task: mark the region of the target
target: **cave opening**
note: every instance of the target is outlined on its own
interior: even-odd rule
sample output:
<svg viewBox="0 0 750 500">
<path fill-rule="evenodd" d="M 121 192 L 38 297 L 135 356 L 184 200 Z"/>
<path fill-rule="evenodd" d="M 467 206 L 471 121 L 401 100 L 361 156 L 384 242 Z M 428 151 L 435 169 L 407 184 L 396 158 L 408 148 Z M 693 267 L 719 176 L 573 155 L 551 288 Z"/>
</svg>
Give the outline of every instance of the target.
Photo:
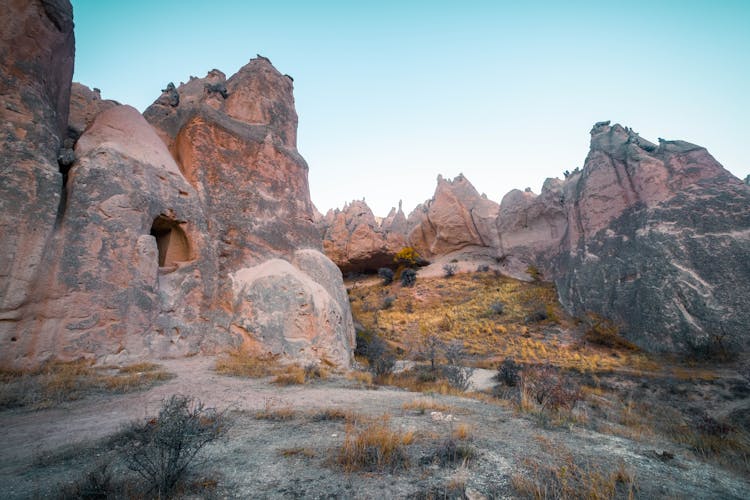
<svg viewBox="0 0 750 500">
<path fill-rule="evenodd" d="M 158 252 L 158 261 L 159 267 L 174 267 L 178 262 L 190 261 L 190 248 L 187 236 L 179 223 L 160 214 L 153 222 L 150 233 L 156 240 Z"/>
</svg>

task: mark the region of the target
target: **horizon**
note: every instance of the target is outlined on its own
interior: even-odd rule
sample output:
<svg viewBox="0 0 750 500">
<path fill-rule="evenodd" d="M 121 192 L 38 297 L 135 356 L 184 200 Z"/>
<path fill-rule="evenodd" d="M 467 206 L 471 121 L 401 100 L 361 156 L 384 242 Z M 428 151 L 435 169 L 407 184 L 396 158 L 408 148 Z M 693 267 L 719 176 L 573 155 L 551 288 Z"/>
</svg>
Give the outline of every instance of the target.
<svg viewBox="0 0 750 500">
<path fill-rule="evenodd" d="M 406 214 L 433 195 L 438 175 L 451 180 L 462 172 L 477 190 L 498 203 L 512 189 L 539 191 L 545 179 L 582 166 L 588 150 L 590 127 L 606 119 L 630 127 L 654 143 L 658 137 L 683 140 L 705 147 L 731 174 L 743 179 L 750 171 L 744 148 L 748 133 L 750 66 L 750 4 L 739 1 L 710 2 L 631 2 L 625 7 L 581 1 L 563 5 L 542 1 L 521 5 L 478 1 L 465 5 L 417 1 L 406 5 L 385 1 L 376 6 L 329 2 L 310 4 L 301 2 L 265 3 L 224 1 L 220 10 L 200 2 L 118 3 L 73 0 L 76 38 L 75 82 L 102 89 L 102 97 L 145 110 L 170 80 L 177 84 L 216 68 L 231 76 L 257 53 L 268 57 L 279 71 L 294 76 L 296 109 L 299 116 L 298 149 L 309 165 L 310 198 L 321 213 L 364 198 L 376 216 L 383 217 L 402 200 Z"/>
</svg>

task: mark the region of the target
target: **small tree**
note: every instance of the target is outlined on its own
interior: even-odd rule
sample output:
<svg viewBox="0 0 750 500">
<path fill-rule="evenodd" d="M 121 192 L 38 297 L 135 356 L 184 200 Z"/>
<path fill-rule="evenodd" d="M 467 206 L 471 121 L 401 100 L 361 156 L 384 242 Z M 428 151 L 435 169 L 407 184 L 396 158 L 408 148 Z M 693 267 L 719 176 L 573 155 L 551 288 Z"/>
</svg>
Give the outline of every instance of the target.
<svg viewBox="0 0 750 500">
<path fill-rule="evenodd" d="M 394 258 L 394 262 L 400 266 L 408 267 L 409 268 L 414 267 L 420 264 L 423 260 L 416 250 L 412 247 L 404 247 L 398 252 Z"/>
<path fill-rule="evenodd" d="M 430 361 L 431 370 L 435 371 L 438 359 L 446 344 L 435 334 L 429 334 L 423 338 L 421 342 L 416 347 L 416 354 L 421 357 Z"/>
<path fill-rule="evenodd" d="M 416 273 L 413 269 L 407 268 L 402 271 L 401 276 L 401 285 L 407 287 L 411 287 L 415 285 L 416 281 Z"/>
<path fill-rule="evenodd" d="M 386 267 L 382 267 L 378 269 L 378 275 L 383 281 L 383 286 L 390 285 L 393 281 L 394 277 L 394 273 L 392 269 Z"/>
</svg>

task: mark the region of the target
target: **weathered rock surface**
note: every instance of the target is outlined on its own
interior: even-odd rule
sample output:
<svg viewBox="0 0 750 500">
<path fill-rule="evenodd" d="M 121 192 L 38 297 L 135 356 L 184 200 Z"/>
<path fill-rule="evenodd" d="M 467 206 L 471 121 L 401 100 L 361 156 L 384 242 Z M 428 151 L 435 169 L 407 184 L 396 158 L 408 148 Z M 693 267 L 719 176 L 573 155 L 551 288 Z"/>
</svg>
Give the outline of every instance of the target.
<svg viewBox="0 0 750 500">
<path fill-rule="evenodd" d="M 52 234 L 61 198 L 62 178 L 57 161 L 58 152 L 66 131 L 71 78 L 73 71 L 74 41 L 71 4 L 66 0 L 26 1 L 3 1 L 3 11 L 0 17 L 0 122 L 3 130 L 0 136 L 0 290 L 0 353 L 6 353 L 16 340 L 15 325 L 24 316 L 33 292 L 34 281 L 40 275 L 40 263 Z"/>
<path fill-rule="evenodd" d="M 479 194 L 473 186 L 462 174 L 451 181 L 438 176 L 438 184 L 433 198 L 415 209 L 409 216 L 407 224 L 410 230 L 408 238 L 410 244 L 425 258 L 448 253 L 470 246 L 486 247 L 500 249 L 500 235 L 497 228 L 497 219 L 499 212 L 498 204 Z"/>
<path fill-rule="evenodd" d="M 76 139 L 93 123 L 95 118 L 102 112 L 119 105 L 116 101 L 102 99 L 100 93 L 97 89 L 93 90 L 82 84 L 73 81 L 71 88 L 69 112 L 68 125 L 68 135 Z"/>
<path fill-rule="evenodd" d="M 7 365 L 33 364 L 51 357 L 67 359 L 83 356 L 113 362 L 143 357 L 180 356 L 221 351 L 240 344 L 302 360 L 325 359 L 344 366 L 350 363 L 355 333 L 340 271 L 322 253 L 307 182 L 307 165 L 296 150 L 296 118 L 291 83 L 264 60 L 253 60 L 227 81 L 218 70 L 175 89 L 181 96 L 179 103 L 161 98 L 145 113 L 154 127 L 132 107 L 97 103 L 82 88 L 72 116 L 75 130 L 85 130 L 75 146 L 75 161 L 68 174 L 66 197 L 26 308 L 4 336 L 0 362 Z"/>
<path fill-rule="evenodd" d="M 561 302 L 574 313 L 597 312 L 622 325 L 626 336 L 649 350 L 698 353 L 723 347 L 747 349 L 750 345 L 747 327 L 750 322 L 750 205 L 750 189 L 724 169 L 704 148 L 681 141 L 660 141 L 658 146 L 642 139 L 631 130 L 604 122 L 596 125 L 592 131 L 591 149 L 582 172 L 568 179 L 562 188 L 568 220 L 568 232 L 562 241 L 561 252 L 552 262 Z"/>
<path fill-rule="evenodd" d="M 355 272 L 375 272 L 378 268 L 393 266 L 395 254 L 406 245 L 406 220 L 400 206 L 398 210 L 392 209 L 388 217 L 378 224 L 369 206 L 363 201 L 356 200 L 344 206 L 343 210 L 330 210 L 323 219 L 322 227 L 323 237 L 323 247 L 326 254 L 344 273 Z"/>
</svg>

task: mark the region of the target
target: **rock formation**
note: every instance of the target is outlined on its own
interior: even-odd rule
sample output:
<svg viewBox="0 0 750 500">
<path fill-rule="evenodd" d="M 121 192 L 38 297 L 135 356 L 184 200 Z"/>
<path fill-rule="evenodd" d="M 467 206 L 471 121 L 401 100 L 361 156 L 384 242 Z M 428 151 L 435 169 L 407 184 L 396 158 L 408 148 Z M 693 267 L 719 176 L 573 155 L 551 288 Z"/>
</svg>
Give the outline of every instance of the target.
<svg viewBox="0 0 750 500">
<path fill-rule="evenodd" d="M 379 225 L 367 204 L 363 201 L 356 200 L 344 206 L 343 210 L 330 210 L 322 220 L 323 247 L 326 254 L 344 273 L 355 272 L 373 272 L 382 267 L 393 266 L 395 254 L 406 245 L 406 220 L 400 205 L 397 211 L 394 207 L 387 217 Z"/>
<path fill-rule="evenodd" d="M 101 100 L 97 93 L 76 85 L 69 100 L 73 45 L 69 3 L 47 1 L 13 9 L 41 40 L 33 55 L 16 49 L 24 34 L 3 28 L 3 63 L 15 79 L 4 78 L 2 111 L 11 153 L 3 159 L 2 212 L 0 358 L 0 365 L 33 365 L 49 358 L 73 359 L 84 356 L 108 363 L 145 357 L 178 356 L 221 351 L 240 344 L 302 360 L 325 359 L 346 366 L 350 362 L 354 339 L 353 322 L 339 269 L 321 253 L 321 239 L 313 223 L 314 211 L 309 195 L 306 164 L 296 149 L 296 117 L 291 80 L 278 73 L 265 58 L 252 60 L 228 81 L 219 70 L 175 88 L 170 88 L 142 115 L 132 108 Z M 55 160 L 68 128 L 75 142 L 75 154 L 66 156 L 66 184 Z"/>
<path fill-rule="evenodd" d="M 4 359 L 17 339 L 16 324 L 24 317 L 26 304 L 32 299 L 35 279 L 41 274 L 40 266 L 48 241 L 52 236 L 61 199 L 62 179 L 57 159 L 67 129 L 70 86 L 73 70 L 74 37 L 71 4 L 66 0 L 4 2 L 0 22 L 0 119 L 3 129 L 0 139 L 0 247 L 0 354 Z"/>
<path fill-rule="evenodd" d="M 569 178 L 558 191 L 564 200 L 568 223 L 558 256 L 549 261 L 562 303 L 577 316 L 592 310 L 622 325 L 625 336 L 649 350 L 698 353 L 717 348 L 749 348 L 750 341 L 746 326 L 750 323 L 750 227 L 750 189 L 724 169 L 704 148 L 681 141 L 660 141 L 658 146 L 642 139 L 628 129 L 604 121 L 592 129 L 591 149 L 582 172 Z"/>
<path fill-rule="evenodd" d="M 479 194 L 473 186 L 462 174 L 451 181 L 438 176 L 438 184 L 433 198 L 415 209 L 409 216 L 407 224 L 410 230 L 408 238 L 410 244 L 425 258 L 448 253 L 470 246 L 475 246 L 501 249 L 500 237 L 497 227 L 497 219 L 499 212 L 498 204 Z"/>
</svg>

